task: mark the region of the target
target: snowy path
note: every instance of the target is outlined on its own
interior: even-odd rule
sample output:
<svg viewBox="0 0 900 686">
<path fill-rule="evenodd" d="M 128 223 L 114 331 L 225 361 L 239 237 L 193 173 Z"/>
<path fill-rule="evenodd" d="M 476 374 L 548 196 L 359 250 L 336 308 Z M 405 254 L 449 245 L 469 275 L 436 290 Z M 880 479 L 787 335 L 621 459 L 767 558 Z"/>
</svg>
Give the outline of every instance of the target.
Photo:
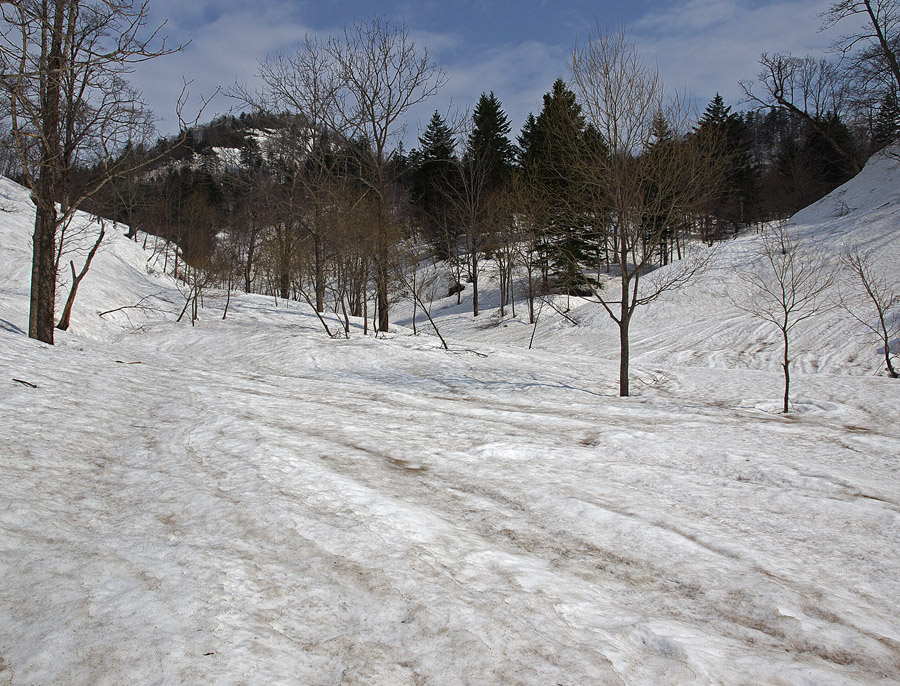
<svg viewBox="0 0 900 686">
<path fill-rule="evenodd" d="M 424 337 L 329 342 L 304 318 L 246 299 L 225 323 L 211 319 L 194 328 L 166 324 L 104 345 L 69 337 L 52 353 L 11 333 L 0 332 L 4 459 L 0 471 L 0 684 L 62 683 L 381 684 L 900 684 L 900 579 L 900 435 L 895 386 L 887 379 L 816 376 L 797 381 L 812 399 L 791 419 L 763 411 L 779 376 L 773 372 L 672 369 L 668 382 L 625 401 L 614 396 L 614 366 L 580 357 L 496 347 L 487 357 L 437 350 Z M 36 390 L 9 381 L 13 377 L 35 382 Z"/>
</svg>

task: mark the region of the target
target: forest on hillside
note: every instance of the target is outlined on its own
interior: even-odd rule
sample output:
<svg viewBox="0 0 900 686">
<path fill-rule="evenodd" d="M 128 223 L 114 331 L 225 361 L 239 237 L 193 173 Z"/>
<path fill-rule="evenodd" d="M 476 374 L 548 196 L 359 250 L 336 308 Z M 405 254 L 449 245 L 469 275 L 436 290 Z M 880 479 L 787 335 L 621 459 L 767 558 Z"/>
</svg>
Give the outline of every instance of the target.
<svg viewBox="0 0 900 686">
<path fill-rule="evenodd" d="M 479 274 L 490 263 L 500 277 L 501 308 L 523 298 L 533 321 L 535 297 L 548 291 L 592 295 L 606 301 L 597 276 L 604 272 L 622 276 L 621 321 L 635 302 L 627 293 L 648 270 L 683 259 L 692 243 L 720 241 L 758 223 L 786 217 L 853 177 L 870 154 L 898 138 L 897 2 L 839 2 L 824 14 L 825 24 L 864 22 L 863 30 L 844 38 L 842 57 L 763 54 L 756 77 L 741 83 L 746 97 L 736 112 L 718 94 L 698 116 L 665 85 L 637 51 L 626 30 L 598 29 L 572 56 L 568 77 L 556 80 L 517 134 L 489 83 L 469 113 L 455 118 L 436 111 L 411 150 L 404 149 L 400 134 L 413 107 L 437 96 L 447 77 L 403 26 L 378 16 L 327 38 L 306 37 L 291 55 L 277 55 L 259 64 L 260 89 L 235 86 L 229 92 L 241 114 L 218 117 L 209 123 L 185 122 L 180 134 L 155 140 L 151 117 L 124 79 L 133 63 L 166 55 L 168 48 L 143 40 L 147 4 L 60 2 L 3 6 L 2 172 L 30 188 L 37 208 L 31 335 L 51 343 L 56 320 L 53 301 L 67 227 L 78 209 L 128 225 L 129 236 L 156 235 L 176 250 L 167 268 L 186 282 L 195 300 L 210 285 L 307 301 L 317 309 L 370 319 L 375 330 L 387 330 L 396 294 L 417 292 L 416 267 L 426 260 L 446 260 L 455 276 L 449 291 L 471 283 L 474 315 L 479 315 Z M 110 48 L 99 61 L 93 57 L 101 44 Z"/>
</svg>

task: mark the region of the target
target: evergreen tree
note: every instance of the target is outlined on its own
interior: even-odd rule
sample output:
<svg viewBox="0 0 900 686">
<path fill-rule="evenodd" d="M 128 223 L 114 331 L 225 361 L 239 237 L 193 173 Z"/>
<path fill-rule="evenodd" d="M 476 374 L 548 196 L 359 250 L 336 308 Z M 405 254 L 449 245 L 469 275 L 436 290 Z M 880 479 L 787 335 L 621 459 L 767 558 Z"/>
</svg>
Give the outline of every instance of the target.
<svg viewBox="0 0 900 686">
<path fill-rule="evenodd" d="M 650 139 L 643 155 L 648 158 L 658 158 L 660 162 L 645 165 L 647 171 L 657 173 L 648 175 L 644 182 L 645 190 L 645 199 L 643 203 L 645 214 L 642 218 L 645 240 L 651 240 L 659 243 L 661 264 L 668 264 L 670 251 L 676 228 L 672 223 L 671 212 L 662 212 L 662 208 L 670 208 L 673 203 L 664 199 L 672 197 L 674 190 L 671 184 L 664 182 L 665 161 L 673 147 L 678 144 L 671 126 L 661 111 L 654 116 L 651 124 Z M 655 236 L 661 237 L 656 241 Z"/>
<path fill-rule="evenodd" d="M 872 128 L 872 148 L 873 152 L 884 148 L 900 139 L 900 104 L 898 100 L 896 91 L 891 90 L 883 99 L 875 115 Z"/>
<path fill-rule="evenodd" d="M 494 93 L 488 94 L 482 93 L 473 111 L 473 128 L 468 138 L 465 156 L 470 160 L 471 164 L 479 167 L 485 175 L 487 188 L 492 191 L 499 190 L 509 180 L 515 160 L 515 149 L 508 136 L 511 129 L 509 121 Z"/>
<path fill-rule="evenodd" d="M 577 194 L 577 176 L 588 155 L 602 154 L 605 149 L 602 139 L 596 131 L 586 130 L 584 117 L 575 96 L 562 79 L 556 79 L 550 92 L 544 95 L 542 110 L 537 117 L 529 116 L 519 138 L 521 170 L 544 205 L 547 224 L 542 243 L 538 247 L 542 264 L 542 273 L 545 289 L 550 287 L 550 271 L 559 287 L 573 293 L 580 292 L 587 280 L 580 265 L 584 260 L 596 258 L 598 249 L 598 233 L 591 218 L 580 212 Z"/>
<path fill-rule="evenodd" d="M 840 117 L 831 113 L 814 118 L 815 126 L 797 117 L 791 117 L 781 126 L 775 145 L 773 160 L 767 191 L 772 196 L 773 208 L 777 216 L 788 216 L 816 201 L 853 176 L 854 168 L 845 156 L 836 151 L 833 140 L 837 140 L 843 146 L 853 146 L 853 136 Z"/>
<path fill-rule="evenodd" d="M 805 141 L 804 151 L 809 158 L 813 169 L 819 180 L 821 192 L 823 196 L 852 177 L 856 173 L 856 169 L 844 155 L 838 154 L 833 143 L 835 140 L 843 149 L 853 149 L 855 145 L 853 135 L 837 113 L 831 112 L 814 118 L 819 127 L 809 127 Z"/>
<path fill-rule="evenodd" d="M 456 142 L 452 131 L 442 116 L 436 110 L 423 134 L 419 139 L 420 148 L 412 152 L 409 157 L 411 169 L 408 176 L 411 202 L 426 238 L 440 254 L 448 250 L 448 230 L 454 231 L 447 221 L 448 209 L 448 195 L 457 176 L 457 160 L 455 152 Z"/>
<path fill-rule="evenodd" d="M 727 228 L 732 230 L 757 218 L 759 194 L 759 173 L 753 162 L 749 132 L 741 116 L 732 112 L 730 106 L 726 106 L 721 95 L 717 93 L 704 112 L 695 130 L 697 135 L 707 136 L 716 143 L 722 156 L 727 159 L 727 172 L 721 191 L 716 197 L 710 210 L 715 222 L 715 237 L 721 237 L 723 230 Z"/>
</svg>

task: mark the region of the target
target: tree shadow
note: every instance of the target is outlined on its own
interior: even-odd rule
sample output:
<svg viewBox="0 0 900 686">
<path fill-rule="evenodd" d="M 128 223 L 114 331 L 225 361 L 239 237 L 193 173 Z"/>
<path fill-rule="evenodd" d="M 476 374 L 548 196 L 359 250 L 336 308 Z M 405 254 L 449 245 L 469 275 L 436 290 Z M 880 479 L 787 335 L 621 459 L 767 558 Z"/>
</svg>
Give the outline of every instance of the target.
<svg viewBox="0 0 900 686">
<path fill-rule="evenodd" d="M 0 318 L 0 329 L 7 331 L 11 333 L 20 334 L 24 335 L 25 331 L 8 321 Z"/>
</svg>

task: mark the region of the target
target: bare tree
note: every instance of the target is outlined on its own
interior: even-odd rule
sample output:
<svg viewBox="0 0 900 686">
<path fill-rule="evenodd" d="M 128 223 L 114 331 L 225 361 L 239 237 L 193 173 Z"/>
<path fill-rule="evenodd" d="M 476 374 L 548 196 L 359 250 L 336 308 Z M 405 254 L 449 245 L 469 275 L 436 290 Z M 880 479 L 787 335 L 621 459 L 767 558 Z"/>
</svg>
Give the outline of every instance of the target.
<svg viewBox="0 0 900 686">
<path fill-rule="evenodd" d="M 340 76 L 336 99 L 338 113 L 344 129 L 354 138 L 365 143 L 360 149 L 363 157 L 359 175 L 377 201 L 373 232 L 376 240 L 373 258 L 379 330 L 387 330 L 389 323 L 389 281 L 391 273 L 391 249 L 399 228 L 391 207 L 391 187 L 390 168 L 396 152 L 395 144 L 403 130 L 403 119 L 414 106 L 433 95 L 446 80 L 444 73 L 430 61 L 427 50 L 416 45 L 404 24 L 396 25 L 381 16 L 369 21 L 348 26 L 341 37 L 331 37 L 327 44 L 328 54 L 338 67 Z"/>
<path fill-rule="evenodd" d="M 722 176 L 721 157 L 715 154 L 717 143 L 702 136 L 682 136 L 688 128 L 688 115 L 677 99 L 668 99 L 657 72 L 644 62 L 624 29 L 612 33 L 599 28 L 589 42 L 576 48 L 572 60 L 573 82 L 588 124 L 598 133 L 604 144 L 580 153 L 572 167 L 577 175 L 577 192 L 572 195 L 580 213 L 608 224 L 614 262 L 621 282 L 618 295 L 593 287 L 596 298 L 619 328 L 620 348 L 619 395 L 629 396 L 629 329 L 637 307 L 651 303 L 663 293 L 684 285 L 706 262 L 699 253 L 695 259 L 685 259 L 658 272 L 653 270 L 654 262 L 671 231 L 684 229 L 690 218 L 715 193 Z M 664 124 L 670 133 L 663 137 L 659 125 Z"/>
<path fill-rule="evenodd" d="M 864 251 L 857 246 L 853 246 L 844 253 L 841 260 L 842 266 L 849 277 L 841 297 L 841 304 L 853 318 L 877 336 L 883 346 L 885 365 L 890 378 L 898 378 L 898 373 L 892 360 L 897 356 L 890 347 L 900 334 L 900 288 L 889 280 L 885 272 L 876 267 L 873 253 Z M 865 308 L 866 316 L 860 313 Z"/>
<path fill-rule="evenodd" d="M 783 348 L 782 363 L 784 378 L 783 413 L 789 413 L 790 373 L 790 336 L 797 325 L 835 305 L 828 292 L 834 283 L 836 272 L 827 253 L 821 249 L 807 244 L 790 234 L 787 222 L 782 221 L 764 230 L 759 239 L 760 264 L 757 269 L 737 273 L 744 291 L 728 295 L 737 307 L 757 318 L 770 323 L 777 327 L 782 336 Z"/>
<path fill-rule="evenodd" d="M 530 325 L 536 323 L 535 304 L 539 289 L 543 260 L 540 254 L 544 231 L 548 223 L 548 203 L 538 184 L 529 175 L 526 170 L 521 170 L 514 176 L 509 188 L 507 199 L 511 221 L 510 229 L 517 238 L 514 242 L 514 259 L 525 271 L 525 294 Z"/>
<path fill-rule="evenodd" d="M 290 142 L 291 166 L 292 172 L 290 181 L 299 191 L 290 195 L 291 201 L 299 205 L 292 213 L 313 244 L 313 275 L 316 312 L 324 312 L 325 282 L 326 202 L 334 166 L 335 148 L 347 124 L 340 119 L 337 108 L 337 92 L 340 86 L 340 70 L 326 44 L 313 36 L 307 35 L 291 56 L 279 54 L 259 63 L 258 75 L 264 87 L 252 94 L 244 86 L 235 86 L 231 94 L 256 110 L 281 117 L 283 130 L 279 136 L 281 147 Z"/>
<path fill-rule="evenodd" d="M 487 165 L 483 159 L 468 155 L 452 161 L 452 182 L 440 189 L 455 225 L 461 227 L 462 248 L 467 256 L 468 276 L 472 286 L 473 316 L 478 316 L 480 312 L 479 297 L 479 278 L 482 267 L 481 256 L 485 248 L 489 229 L 491 209 L 495 202 L 488 185 Z"/>
<path fill-rule="evenodd" d="M 856 80 L 867 92 L 872 90 L 881 91 L 900 90 L 900 65 L 897 54 L 898 44 L 900 37 L 900 4 L 895 0 L 840 0 L 824 13 L 824 28 L 831 28 L 840 22 L 854 18 L 860 18 L 864 21 L 857 31 L 840 37 L 834 46 L 842 55 L 851 57 L 847 66 L 856 75 Z"/>
<path fill-rule="evenodd" d="M 151 121 L 139 94 L 123 80 L 135 64 L 171 52 L 155 31 L 145 31 L 148 13 L 147 0 L 137 4 L 132 0 L 25 0 L 0 3 L 0 88 L 8 100 L 7 108 L 12 144 L 36 207 L 29 330 L 29 336 L 53 344 L 56 279 L 57 231 L 68 223 L 78 207 L 125 169 L 115 154 L 130 140 L 139 139 L 149 132 Z M 94 164 L 105 172 L 83 187 L 73 185 L 72 172 L 80 164 Z"/>
<path fill-rule="evenodd" d="M 745 80 L 740 82 L 747 103 L 759 108 L 780 108 L 799 118 L 820 135 L 849 166 L 853 173 L 860 171 L 863 163 L 856 151 L 832 131 L 825 123 L 830 115 L 842 115 L 850 103 L 851 88 L 845 72 L 836 65 L 825 58 L 815 58 L 811 56 L 796 57 L 788 53 L 763 54 L 758 62 L 762 68 L 755 80 Z"/>
<path fill-rule="evenodd" d="M 99 220 L 100 230 L 87 255 L 80 271 L 76 273 L 75 262 L 71 259 L 69 263 L 72 281 L 70 285 L 70 289 L 59 321 L 56 326 L 57 329 L 65 331 L 69 328 L 72 310 L 79 286 L 88 272 L 95 256 L 103 241 L 106 234 L 105 231 L 104 220 Z"/>
</svg>

